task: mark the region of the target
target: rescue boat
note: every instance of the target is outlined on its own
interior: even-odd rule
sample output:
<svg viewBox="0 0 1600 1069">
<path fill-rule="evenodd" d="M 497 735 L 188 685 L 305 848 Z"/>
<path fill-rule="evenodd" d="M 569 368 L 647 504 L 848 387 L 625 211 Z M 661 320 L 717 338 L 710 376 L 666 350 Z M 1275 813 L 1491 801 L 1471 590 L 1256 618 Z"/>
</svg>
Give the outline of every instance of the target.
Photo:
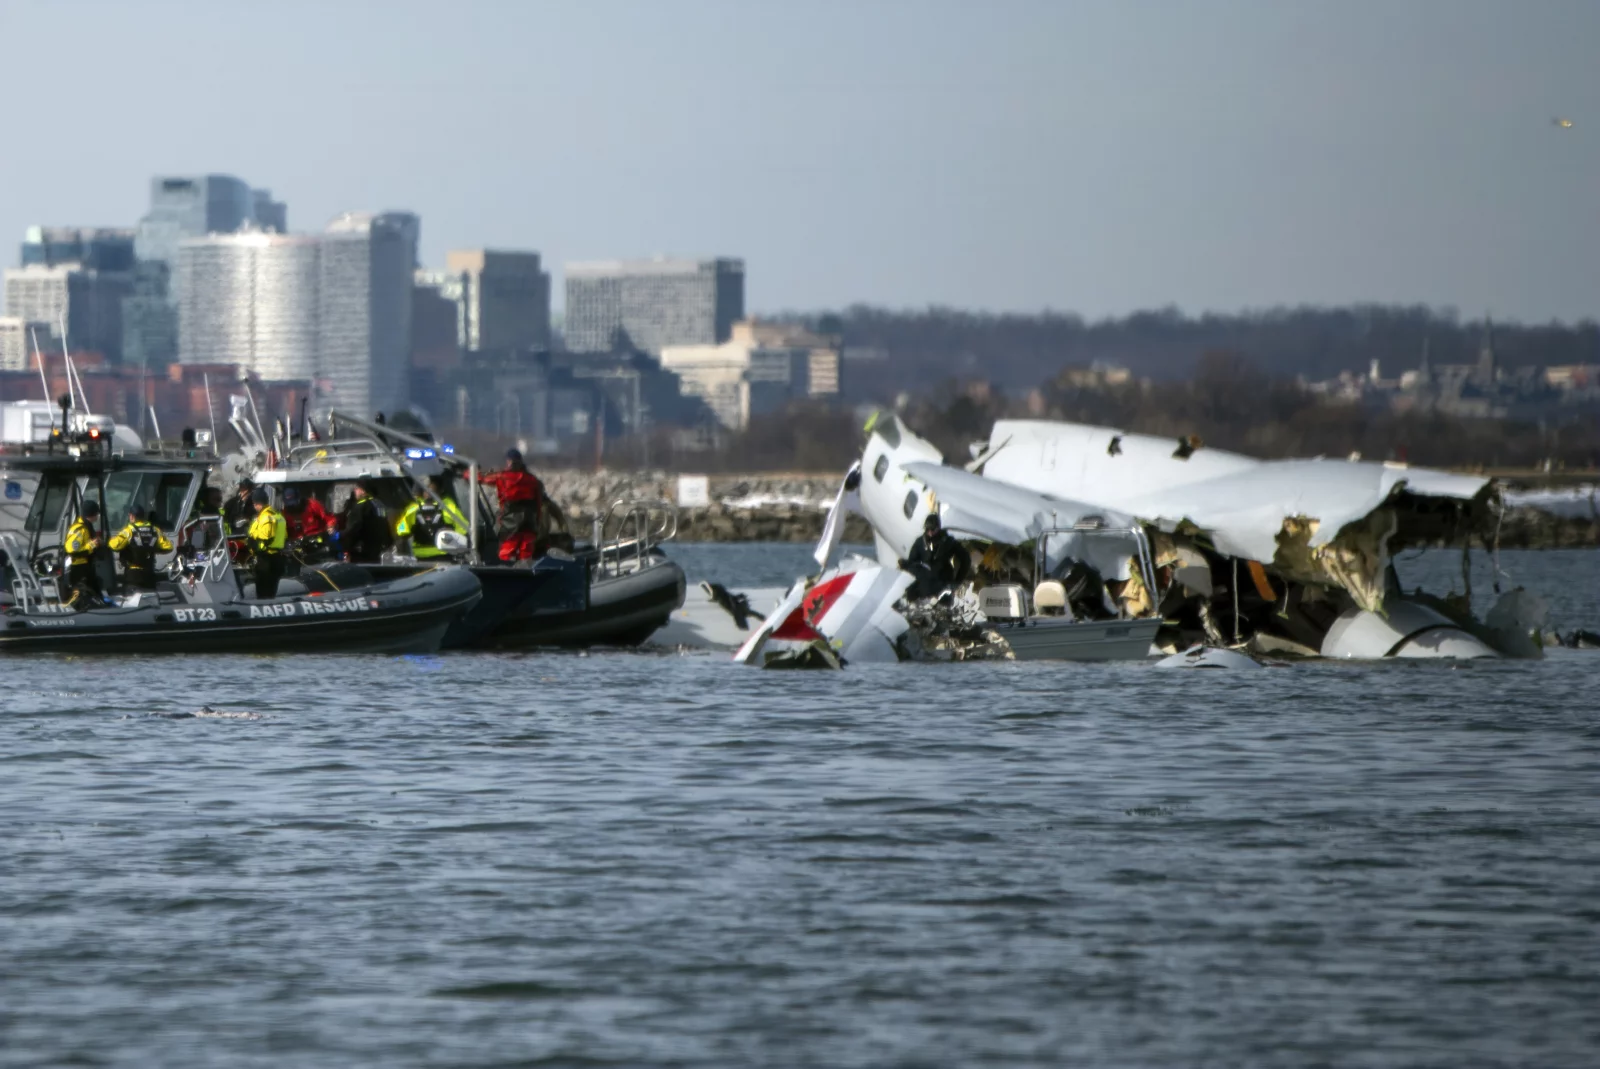
<svg viewBox="0 0 1600 1069">
<path fill-rule="evenodd" d="M 216 458 L 193 451 L 182 457 L 116 453 L 109 442 L 62 443 L 61 451 L 8 458 L 12 465 L 36 475 L 39 483 L 22 530 L 0 532 L 0 555 L 6 582 L 0 601 L 0 653 L 140 654 L 170 652 L 364 652 L 411 653 L 437 650 L 448 628 L 482 598 L 478 582 L 467 568 L 446 565 L 388 579 L 350 570 L 316 570 L 281 585 L 277 597 L 261 598 L 233 562 L 220 516 L 191 516 L 203 482 Z M 72 596 L 64 576 L 63 532 L 88 499 L 100 503 L 102 538 L 110 534 L 133 505 L 141 505 L 175 545 L 153 590 L 120 590 L 113 560 L 105 553 L 92 562 L 104 594 Z"/>
</svg>

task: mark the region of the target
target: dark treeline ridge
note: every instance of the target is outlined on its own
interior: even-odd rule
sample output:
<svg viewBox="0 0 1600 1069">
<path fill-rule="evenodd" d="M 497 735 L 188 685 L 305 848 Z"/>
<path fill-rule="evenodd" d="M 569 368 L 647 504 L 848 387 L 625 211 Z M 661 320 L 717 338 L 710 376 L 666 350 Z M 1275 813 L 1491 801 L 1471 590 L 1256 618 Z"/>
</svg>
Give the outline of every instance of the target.
<svg viewBox="0 0 1600 1069">
<path fill-rule="evenodd" d="M 995 418 L 1042 418 L 1094 424 L 1174 438 L 1197 434 L 1204 444 L 1268 459 L 1319 456 L 1343 457 L 1356 453 L 1369 460 L 1394 460 L 1445 468 L 1534 468 L 1550 461 L 1552 468 L 1590 470 L 1600 466 L 1600 421 L 1592 417 L 1545 424 L 1503 419 L 1467 418 L 1435 412 L 1395 412 L 1333 401 L 1305 391 L 1295 379 L 1270 374 L 1255 361 L 1234 352 L 1203 353 L 1188 380 L 1082 386 L 1063 373 L 1044 383 L 1030 401 L 950 381 L 907 404 L 901 413 L 909 425 L 938 445 L 950 459 L 966 459 L 970 442 L 987 438 Z"/>
<path fill-rule="evenodd" d="M 1453 309 L 1372 304 L 1330 308 L 1303 307 L 1189 316 L 1170 308 L 1093 321 L 1064 313 L 990 314 L 936 307 L 913 312 L 856 305 L 840 313 L 775 316 L 841 335 L 850 354 L 876 350 L 885 356 L 880 360 L 847 359 L 843 387 L 850 401 L 888 401 L 901 392 L 947 380 L 985 379 L 1005 391 L 1028 390 L 1068 367 L 1103 362 L 1128 368 L 1133 374 L 1163 380 L 1188 379 L 1202 354 L 1223 351 L 1244 355 L 1274 377 L 1328 379 L 1345 370 L 1365 371 L 1375 358 L 1388 376 L 1417 366 L 1426 342 L 1433 364 L 1472 363 L 1482 343 L 1484 317 L 1464 318 Z M 1593 323 L 1531 325 L 1494 322 L 1495 351 L 1502 366 L 1600 364 L 1600 325 Z"/>
<path fill-rule="evenodd" d="M 1197 359 L 1190 379 L 1085 384 L 1067 368 L 1024 395 L 990 388 L 984 379 L 947 380 L 906 398 L 898 413 L 915 432 L 932 440 L 952 463 L 965 463 L 971 443 L 987 440 L 994 421 L 1001 418 L 1042 418 L 1094 424 L 1173 438 L 1197 435 L 1205 445 L 1265 458 L 1360 455 L 1368 460 L 1396 460 L 1444 468 L 1533 469 L 1549 461 L 1553 469 L 1571 471 L 1600 468 L 1600 418 L 1575 418 L 1558 424 L 1461 417 L 1433 412 L 1400 413 L 1330 400 L 1305 390 L 1296 379 L 1271 374 L 1254 361 L 1237 353 L 1211 352 Z M 715 451 L 675 454 L 665 432 L 651 446 L 656 466 L 707 472 L 842 471 L 861 455 L 864 405 L 840 408 L 807 402 L 759 418 L 745 431 L 731 435 Z M 625 466 L 637 453 L 637 443 L 620 441 L 611 463 Z"/>
</svg>

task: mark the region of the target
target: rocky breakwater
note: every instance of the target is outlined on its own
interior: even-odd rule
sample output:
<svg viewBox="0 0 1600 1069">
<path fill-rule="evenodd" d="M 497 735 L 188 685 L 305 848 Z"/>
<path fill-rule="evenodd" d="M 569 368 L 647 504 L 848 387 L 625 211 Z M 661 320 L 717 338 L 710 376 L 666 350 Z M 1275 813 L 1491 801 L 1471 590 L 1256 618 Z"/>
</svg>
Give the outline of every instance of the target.
<svg viewBox="0 0 1600 1069">
<path fill-rule="evenodd" d="M 585 472 L 556 470 L 540 473 L 549 496 L 561 506 L 575 535 L 587 536 L 597 516 L 607 511 L 615 501 L 630 499 L 660 499 L 678 506 L 678 540 L 688 542 L 813 542 L 820 536 L 826 515 L 842 481 L 842 474 L 775 474 L 688 476 L 681 488 L 679 475 L 665 472 Z M 871 542 L 871 528 L 859 517 L 850 517 L 843 536 L 847 542 Z M 703 498 L 695 493 L 697 478 L 706 480 Z M 704 504 L 683 503 L 697 500 L 704 500 Z"/>
</svg>

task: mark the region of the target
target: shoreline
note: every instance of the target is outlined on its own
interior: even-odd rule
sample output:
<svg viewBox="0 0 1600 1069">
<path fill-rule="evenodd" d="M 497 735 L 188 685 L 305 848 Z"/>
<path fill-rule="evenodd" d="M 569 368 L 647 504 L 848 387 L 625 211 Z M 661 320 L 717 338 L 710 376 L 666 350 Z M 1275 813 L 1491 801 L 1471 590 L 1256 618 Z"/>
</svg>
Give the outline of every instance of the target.
<svg viewBox="0 0 1600 1069">
<path fill-rule="evenodd" d="M 707 475 L 707 505 L 678 506 L 679 524 L 676 541 L 812 543 L 820 537 L 827 510 L 839 489 L 842 475 L 799 473 Z M 594 518 L 616 501 L 628 498 L 665 500 L 676 505 L 679 499 L 678 474 L 663 472 L 587 472 L 556 470 L 540 474 L 552 499 L 564 510 L 574 534 L 582 536 L 592 528 Z M 1600 516 L 1564 515 L 1518 504 L 1506 510 L 1497 541 L 1501 549 L 1600 548 Z M 871 543 L 872 529 L 860 516 L 850 516 L 845 524 L 844 541 Z M 1485 546 L 1494 544 L 1492 533 L 1484 538 Z"/>
</svg>

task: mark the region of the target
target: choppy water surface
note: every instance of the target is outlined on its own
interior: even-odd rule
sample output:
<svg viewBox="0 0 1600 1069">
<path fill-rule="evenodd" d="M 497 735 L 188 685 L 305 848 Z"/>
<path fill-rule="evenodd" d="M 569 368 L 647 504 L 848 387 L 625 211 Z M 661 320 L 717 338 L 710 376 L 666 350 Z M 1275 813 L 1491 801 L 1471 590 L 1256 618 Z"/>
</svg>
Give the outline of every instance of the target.
<svg viewBox="0 0 1600 1069">
<path fill-rule="evenodd" d="M 1542 663 L 1318 665 L 1251 673 L 1162 672 L 1143 666 L 990 665 L 865 667 L 836 674 L 759 673 L 710 657 L 642 654 L 8 661 L 0 735 L 0 1062 L 9 1065 L 1134 1065 L 1591 1066 L 1600 1048 L 1600 654 L 1567 653 Z M 1561 627 L 1600 625 L 1600 554 L 1506 555 L 1506 570 L 1554 602 Z M 768 577 L 751 549 L 686 547 L 692 575 L 765 583 L 793 574 L 803 548 Z M 1429 556 L 1407 571 L 1442 590 L 1457 561 Z M 244 717 L 188 717 L 203 704 Z"/>
</svg>

